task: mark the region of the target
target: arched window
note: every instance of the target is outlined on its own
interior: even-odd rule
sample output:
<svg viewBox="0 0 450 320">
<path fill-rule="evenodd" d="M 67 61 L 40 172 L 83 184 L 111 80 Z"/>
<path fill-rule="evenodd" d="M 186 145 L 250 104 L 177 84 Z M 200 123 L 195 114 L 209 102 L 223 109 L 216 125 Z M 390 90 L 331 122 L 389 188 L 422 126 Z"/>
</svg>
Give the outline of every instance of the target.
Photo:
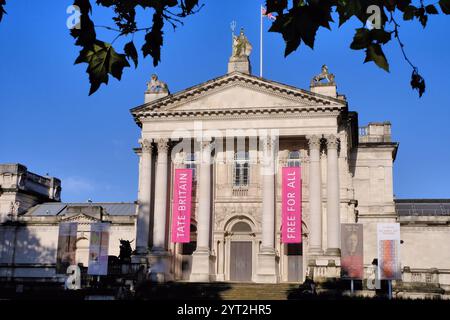
<svg viewBox="0 0 450 320">
<path fill-rule="evenodd" d="M 287 162 L 287 166 L 290 167 L 300 167 L 301 163 L 300 158 L 300 151 L 296 150 L 292 151 L 290 151 L 289 154 Z"/>
<path fill-rule="evenodd" d="M 233 232 L 238 232 L 242 233 L 247 232 L 247 233 L 252 232 L 252 230 L 249 224 L 245 222 L 236 222 L 238 223 L 234 224 L 231 230 Z"/>
</svg>

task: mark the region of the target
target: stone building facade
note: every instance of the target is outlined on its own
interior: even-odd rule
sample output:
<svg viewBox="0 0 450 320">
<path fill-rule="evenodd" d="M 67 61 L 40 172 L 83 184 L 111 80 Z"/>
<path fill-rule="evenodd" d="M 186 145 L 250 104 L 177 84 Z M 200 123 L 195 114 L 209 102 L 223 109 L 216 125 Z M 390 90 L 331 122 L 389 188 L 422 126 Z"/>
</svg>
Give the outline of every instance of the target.
<svg viewBox="0 0 450 320">
<path fill-rule="evenodd" d="M 378 223 L 397 222 L 401 225 L 401 258 L 403 277 L 396 287 L 420 291 L 425 287 L 447 295 L 450 291 L 450 202 L 446 200 L 394 200 L 393 183 L 393 167 L 399 144 L 393 141 L 390 122 L 373 122 L 363 127 L 359 126 L 357 113 L 349 109 L 346 97 L 338 93 L 334 75 L 324 66 L 321 73 L 313 78 L 308 91 L 252 75 L 248 57 L 232 56 L 228 65 L 228 73 L 172 95 L 167 85 L 153 76 L 145 93 L 144 104 L 130 110 L 136 123 L 141 129 L 140 146 L 134 150 L 139 158 L 139 184 L 136 204 L 115 203 L 71 204 L 59 203 L 60 180 L 31 174 L 21 165 L 0 165 L 0 212 L 2 216 L 0 231 L 0 279 L 23 276 L 53 278 L 59 222 L 78 221 L 81 225 L 78 257 L 82 263 L 86 260 L 89 223 L 98 221 L 109 222 L 114 226 L 109 254 L 118 254 L 118 239 L 132 240 L 136 250 L 132 263 L 149 267 L 150 277 L 155 281 L 179 281 L 208 282 L 219 281 L 267 283 L 300 282 L 308 275 L 318 281 L 340 278 L 341 223 L 360 223 L 364 229 L 364 263 L 367 279 L 373 270 L 372 262 L 377 256 L 376 232 Z M 302 244 L 282 244 L 281 239 L 281 169 L 287 166 L 301 167 L 302 176 Z M 173 180 L 175 169 L 193 168 L 191 243 L 173 243 L 171 232 L 173 209 Z M 42 254 L 29 255 L 11 239 L 21 239 L 27 244 L 30 233 L 37 240 Z M 21 221 L 21 226 L 15 225 L 10 221 Z"/>
</svg>

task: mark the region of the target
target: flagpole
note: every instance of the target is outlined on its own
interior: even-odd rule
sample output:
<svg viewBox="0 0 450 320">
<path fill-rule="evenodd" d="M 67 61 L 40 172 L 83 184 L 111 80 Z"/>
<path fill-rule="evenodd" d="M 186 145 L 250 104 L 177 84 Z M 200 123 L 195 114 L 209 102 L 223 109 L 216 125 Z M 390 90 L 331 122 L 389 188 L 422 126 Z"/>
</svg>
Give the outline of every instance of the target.
<svg viewBox="0 0 450 320">
<path fill-rule="evenodd" d="M 260 77 L 263 77 L 263 15 L 262 13 L 263 7 L 261 4 L 260 13 Z"/>
</svg>

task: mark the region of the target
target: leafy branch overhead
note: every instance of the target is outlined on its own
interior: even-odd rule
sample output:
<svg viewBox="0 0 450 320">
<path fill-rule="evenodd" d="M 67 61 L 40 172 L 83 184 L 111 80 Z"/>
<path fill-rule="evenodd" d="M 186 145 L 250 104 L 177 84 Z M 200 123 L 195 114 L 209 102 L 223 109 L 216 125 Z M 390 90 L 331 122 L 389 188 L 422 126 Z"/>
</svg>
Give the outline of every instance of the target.
<svg viewBox="0 0 450 320">
<path fill-rule="evenodd" d="M 302 42 L 313 49 L 317 32 L 320 27 L 330 29 L 329 23 L 334 21 L 331 16 L 334 11 L 339 16 L 339 27 L 354 17 L 362 23 L 361 27 L 356 29 L 350 48 L 354 50 L 364 50 L 365 54 L 364 63 L 372 61 L 379 67 L 389 72 L 389 63 L 383 51 L 383 46 L 395 38 L 405 59 L 412 69 L 411 84 L 412 88 L 417 90 L 421 97 L 425 91 L 425 81 L 419 73 L 418 69 L 406 55 L 404 43 L 400 39 L 399 25 L 395 16 L 400 16 L 404 21 L 417 20 L 425 29 L 429 16 L 439 14 L 439 9 L 443 14 L 450 15 L 450 0 L 441 0 L 437 3 L 426 4 L 424 0 L 415 1 L 409 0 L 304 0 L 293 0 L 290 8 L 287 0 L 266 0 L 267 11 L 271 13 L 277 13 L 277 19 L 272 25 L 269 31 L 281 34 L 286 44 L 285 57 L 298 49 Z"/>
<path fill-rule="evenodd" d="M 91 18 L 92 10 L 91 2 L 87 0 L 75 0 L 73 5 L 78 7 L 80 12 L 80 28 L 71 28 L 71 34 L 75 40 L 75 45 L 82 47 L 75 63 L 88 63 L 87 71 L 91 86 L 89 95 L 97 91 L 102 83 L 107 84 L 111 75 L 120 81 L 124 67 L 129 67 L 131 61 L 137 69 L 139 56 L 134 40 L 135 34 L 142 32 L 144 41 L 141 50 L 144 58 L 149 55 L 153 58 L 154 67 L 161 61 L 161 50 L 163 43 L 165 22 L 175 28 L 183 23 L 182 19 L 196 12 L 195 9 L 198 5 L 198 0 L 160 0 L 156 1 L 142 0 L 97 0 L 96 5 L 112 9 L 114 13 L 113 21 L 116 26 L 96 26 Z M 136 10 L 139 6 L 152 12 L 152 26 L 138 27 L 136 19 Z M 110 43 L 97 39 L 96 29 L 103 28 L 116 32 L 116 36 Z M 117 53 L 113 46 L 116 40 L 121 37 L 130 38 L 123 48 L 124 54 Z"/>
<path fill-rule="evenodd" d="M 6 4 L 6 0 L 0 0 L 0 21 L 1 23 L 4 14 L 6 14 L 6 12 L 4 8 L 4 7 Z"/>
<path fill-rule="evenodd" d="M 422 96 L 425 91 L 425 81 L 406 53 L 405 46 L 400 37 L 400 22 L 418 22 L 424 29 L 432 16 L 443 14 L 450 15 L 450 0 L 434 0 L 429 2 L 423 0 L 266 0 L 267 13 L 273 13 L 277 18 L 273 23 L 269 31 L 279 33 L 285 41 L 285 57 L 297 50 L 302 43 L 314 49 L 318 28 L 330 29 L 330 23 L 334 22 L 332 17 L 337 16 L 340 27 L 354 17 L 362 25 L 356 29 L 350 49 L 364 51 L 364 63 L 373 62 L 379 67 L 389 72 L 389 62 L 383 50 L 385 45 L 393 40 L 397 42 L 405 60 L 412 67 L 411 86 Z M 161 49 L 164 43 L 164 27 L 169 25 L 175 28 L 183 24 L 183 19 L 199 11 L 202 7 L 199 0 L 96 0 L 95 5 L 113 10 L 114 15 L 112 19 L 114 26 L 104 26 L 96 25 L 91 18 L 92 8 L 90 0 L 74 0 L 74 5 L 78 7 L 81 15 L 79 25 L 70 31 L 75 40 L 75 45 L 82 47 L 75 63 L 88 63 L 87 71 L 91 83 L 90 94 L 98 90 L 102 83 L 107 84 L 110 75 L 120 80 L 124 67 L 129 67 L 131 63 L 137 68 L 139 60 L 139 48 L 143 57 L 151 56 L 155 67 L 161 60 Z M 115 37 L 106 42 L 98 39 L 96 31 L 101 28 L 115 32 Z M 136 11 L 140 7 L 149 18 L 150 26 L 138 26 Z M 113 46 L 118 38 L 125 38 L 126 43 L 122 49 L 123 54 Z M 4 17 L 6 0 L 0 0 L 0 22 Z M 140 48 L 135 44 L 136 34 L 142 34 L 141 40 L 143 43 Z"/>
</svg>

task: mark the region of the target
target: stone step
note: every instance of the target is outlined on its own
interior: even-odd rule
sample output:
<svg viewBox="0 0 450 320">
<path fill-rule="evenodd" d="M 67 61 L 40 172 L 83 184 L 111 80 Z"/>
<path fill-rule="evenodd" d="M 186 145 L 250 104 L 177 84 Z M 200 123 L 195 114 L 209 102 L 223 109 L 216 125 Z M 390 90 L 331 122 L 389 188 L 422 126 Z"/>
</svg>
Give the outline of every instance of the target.
<svg viewBox="0 0 450 320">
<path fill-rule="evenodd" d="M 173 297 L 180 296 L 188 296 L 193 299 L 215 297 L 216 299 L 229 300 L 286 300 L 290 291 L 291 290 L 299 286 L 296 284 L 283 283 L 279 284 L 265 284 L 243 283 L 177 283 L 158 285 L 154 288 L 155 290 L 153 296 L 157 292 L 163 292 Z"/>
</svg>

